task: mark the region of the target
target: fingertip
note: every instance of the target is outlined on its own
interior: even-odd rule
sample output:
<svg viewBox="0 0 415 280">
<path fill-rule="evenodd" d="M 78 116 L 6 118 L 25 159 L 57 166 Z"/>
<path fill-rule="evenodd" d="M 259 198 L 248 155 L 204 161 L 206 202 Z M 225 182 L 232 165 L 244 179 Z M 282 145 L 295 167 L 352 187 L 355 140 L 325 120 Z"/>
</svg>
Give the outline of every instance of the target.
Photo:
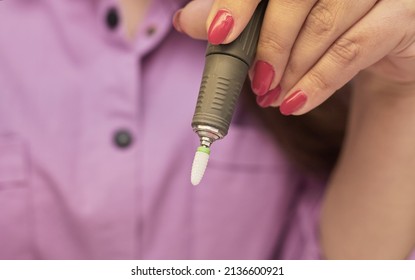
<svg viewBox="0 0 415 280">
<path fill-rule="evenodd" d="M 281 88 L 282 87 L 278 86 L 276 88 L 269 91 L 264 95 L 256 97 L 256 101 L 259 106 L 263 108 L 269 107 L 279 96 L 281 92 Z"/>
<path fill-rule="evenodd" d="M 218 45 L 224 43 L 233 28 L 235 22 L 231 12 L 225 9 L 221 9 L 216 12 L 215 16 L 210 24 L 207 34 L 208 34 L 208 42 L 214 45 Z"/>
<path fill-rule="evenodd" d="M 210 11 L 212 7 L 213 0 L 193 0 L 188 3 L 185 7 L 177 11 L 173 17 L 173 27 L 180 32 L 184 33 L 192 38 L 196 39 L 207 40 L 207 33 L 205 25 Z"/>
<path fill-rule="evenodd" d="M 181 33 L 184 33 L 182 26 L 181 28 L 180 20 L 180 16 L 182 12 L 183 9 L 179 9 L 178 12 L 177 10 L 173 16 L 172 22 L 173 26 L 176 30 L 177 31 Z"/>
<path fill-rule="evenodd" d="M 259 96 L 263 96 L 264 95 L 269 91 L 275 75 L 275 71 L 273 66 L 267 62 L 262 60 L 257 60 L 255 63 L 253 70 L 253 76 L 251 86 L 254 93 Z"/>
<path fill-rule="evenodd" d="M 208 35 L 208 40 L 210 43 L 215 45 L 220 44 L 228 44 L 234 41 L 242 32 L 248 23 L 261 0 L 256 0 L 244 1 L 243 6 L 239 1 L 225 0 L 218 0 L 214 2 L 207 19 L 205 28 Z"/>
<path fill-rule="evenodd" d="M 303 91 L 301 90 L 297 90 L 284 99 L 279 108 L 281 113 L 286 116 L 295 114 L 296 113 L 302 108 L 303 108 L 308 98 L 307 94 Z"/>
</svg>

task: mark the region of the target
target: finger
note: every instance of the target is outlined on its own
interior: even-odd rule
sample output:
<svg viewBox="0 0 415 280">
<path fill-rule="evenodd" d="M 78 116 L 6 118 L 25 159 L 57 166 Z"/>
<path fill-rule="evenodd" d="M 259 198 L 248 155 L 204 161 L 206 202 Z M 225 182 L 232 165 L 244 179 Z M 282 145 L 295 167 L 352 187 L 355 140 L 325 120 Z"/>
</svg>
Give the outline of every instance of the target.
<svg viewBox="0 0 415 280">
<path fill-rule="evenodd" d="M 214 0 L 195 0 L 190 2 L 183 8 L 177 11 L 173 17 L 173 24 L 176 29 L 180 32 L 182 32 L 195 39 L 200 39 L 207 40 L 206 22 Z"/>
<path fill-rule="evenodd" d="M 264 107 L 270 104 L 265 104 L 261 101 L 267 100 L 270 95 L 276 91 L 269 91 L 276 88 L 285 68 L 293 45 L 302 26 L 309 12 L 317 0 L 298 1 L 282 0 L 271 0 L 268 4 L 262 27 L 257 49 L 256 61 L 250 73 L 252 78 L 252 90 L 259 96 L 263 96 L 268 93 L 268 97 L 259 98 L 258 103 Z"/>
<path fill-rule="evenodd" d="M 236 39 L 243 30 L 251 18 L 260 0 L 215 0 L 214 2 L 206 23 L 206 27 L 208 36 L 208 41 L 212 44 L 226 44 L 231 42 Z"/>
<path fill-rule="evenodd" d="M 361 70 L 375 63 L 380 60 L 388 54 L 397 46 L 404 36 L 408 28 L 399 20 L 403 11 L 397 11 L 397 5 L 392 1 L 384 1 L 375 6 L 362 20 L 355 25 L 334 43 L 314 67 L 312 67 L 290 91 L 280 106 L 281 113 L 285 115 L 297 115 L 305 113 L 309 111 L 320 104 L 341 87 L 349 81 Z M 393 9 L 393 14 L 395 17 L 390 16 Z"/>
<path fill-rule="evenodd" d="M 368 0 L 364 1 L 358 0 L 341 1 L 321 0 L 312 8 L 296 40 L 283 76 L 281 82 L 281 86 L 286 89 L 290 89 L 322 56 L 330 47 L 334 42 L 338 38 L 372 9 L 378 0 Z"/>
</svg>

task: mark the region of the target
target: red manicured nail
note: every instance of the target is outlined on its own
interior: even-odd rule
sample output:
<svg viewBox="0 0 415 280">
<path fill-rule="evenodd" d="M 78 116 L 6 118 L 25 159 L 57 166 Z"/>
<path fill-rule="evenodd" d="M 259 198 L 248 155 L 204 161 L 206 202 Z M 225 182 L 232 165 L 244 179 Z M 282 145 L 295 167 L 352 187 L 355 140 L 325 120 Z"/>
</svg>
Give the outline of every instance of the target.
<svg viewBox="0 0 415 280">
<path fill-rule="evenodd" d="M 271 105 L 279 96 L 281 92 L 281 87 L 279 84 L 275 89 L 271 90 L 264 95 L 261 96 L 257 96 L 256 101 L 259 106 L 265 108 Z"/>
<path fill-rule="evenodd" d="M 298 90 L 292 94 L 287 98 L 283 101 L 280 107 L 280 112 L 284 115 L 290 115 L 297 111 L 298 110 L 305 104 L 307 100 L 307 96 L 306 93 L 301 90 Z"/>
<path fill-rule="evenodd" d="M 234 20 L 232 16 L 228 11 L 224 10 L 219 10 L 216 15 L 211 24 L 208 31 L 208 41 L 212 44 L 216 45 L 220 44 L 225 40 L 232 28 L 234 24 Z"/>
<path fill-rule="evenodd" d="M 178 32 L 182 32 L 183 34 L 183 31 L 180 25 L 180 17 L 182 10 L 183 9 L 179 9 L 178 12 L 177 10 L 173 16 L 173 20 L 172 22 L 174 27 Z"/>
<path fill-rule="evenodd" d="M 261 96 L 267 94 L 268 92 L 274 77 L 275 72 L 274 71 L 273 67 L 269 63 L 260 60 L 256 62 L 254 69 L 254 74 L 252 84 L 252 88 L 253 92 L 259 96 Z"/>
</svg>

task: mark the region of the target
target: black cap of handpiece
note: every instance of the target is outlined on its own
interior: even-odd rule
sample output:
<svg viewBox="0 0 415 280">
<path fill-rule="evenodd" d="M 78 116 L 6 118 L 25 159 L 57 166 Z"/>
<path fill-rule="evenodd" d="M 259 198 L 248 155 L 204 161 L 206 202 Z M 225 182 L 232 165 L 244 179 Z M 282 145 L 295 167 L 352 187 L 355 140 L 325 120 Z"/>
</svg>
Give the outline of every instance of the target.
<svg viewBox="0 0 415 280">
<path fill-rule="evenodd" d="M 210 147 L 213 142 L 226 136 L 228 131 L 237 102 L 250 67 L 255 55 L 262 23 L 265 11 L 268 1 L 263 0 L 259 4 L 250 21 L 244 30 L 236 40 L 229 44 L 223 45 L 214 45 L 208 44 L 203 75 L 192 123 L 193 130 L 197 133 L 200 139 L 200 146 L 197 150 L 193 163 L 192 170 L 191 181 L 193 185 L 199 184 L 206 168 L 210 152 Z"/>
</svg>

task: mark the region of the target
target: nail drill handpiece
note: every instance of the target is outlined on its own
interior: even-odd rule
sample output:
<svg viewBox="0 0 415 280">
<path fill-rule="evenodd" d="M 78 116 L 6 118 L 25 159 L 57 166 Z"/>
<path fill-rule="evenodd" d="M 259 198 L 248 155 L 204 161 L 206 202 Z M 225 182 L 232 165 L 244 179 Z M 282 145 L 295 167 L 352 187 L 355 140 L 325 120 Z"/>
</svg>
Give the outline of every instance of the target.
<svg viewBox="0 0 415 280">
<path fill-rule="evenodd" d="M 263 0 L 259 4 L 250 21 L 244 30 L 238 38 L 230 44 L 222 45 L 214 45 L 208 44 L 205 61 L 205 65 L 198 97 L 192 123 L 192 127 L 199 137 L 200 141 L 200 145 L 195 155 L 192 167 L 191 181 L 193 185 L 198 185 L 204 174 L 210 154 L 210 147 L 213 142 L 226 136 L 228 131 L 237 102 L 250 67 L 255 55 L 262 23 L 265 11 L 268 1 Z M 200 154 L 205 152 L 205 156 Z"/>
</svg>

